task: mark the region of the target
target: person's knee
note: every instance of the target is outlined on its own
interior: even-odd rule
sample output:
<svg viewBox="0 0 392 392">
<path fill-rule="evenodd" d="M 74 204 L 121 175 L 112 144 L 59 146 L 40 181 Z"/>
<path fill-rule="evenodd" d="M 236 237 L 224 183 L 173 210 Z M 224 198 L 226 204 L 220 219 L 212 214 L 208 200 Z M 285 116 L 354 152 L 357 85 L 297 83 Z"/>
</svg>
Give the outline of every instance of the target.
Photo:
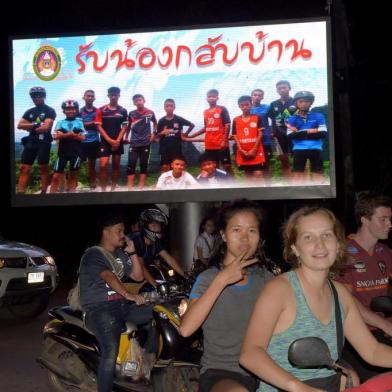
<svg viewBox="0 0 392 392">
<path fill-rule="evenodd" d="M 249 390 L 244 386 L 240 384 L 233 380 L 228 379 L 224 379 L 215 384 L 210 390 L 210 392 L 249 392 Z"/>
<path fill-rule="evenodd" d="M 29 174 L 31 166 L 30 165 L 22 164 L 20 167 L 20 174 L 26 175 Z"/>
<path fill-rule="evenodd" d="M 109 163 L 109 159 L 101 159 L 99 163 L 100 169 L 103 170 L 107 170 L 108 168 Z"/>
</svg>

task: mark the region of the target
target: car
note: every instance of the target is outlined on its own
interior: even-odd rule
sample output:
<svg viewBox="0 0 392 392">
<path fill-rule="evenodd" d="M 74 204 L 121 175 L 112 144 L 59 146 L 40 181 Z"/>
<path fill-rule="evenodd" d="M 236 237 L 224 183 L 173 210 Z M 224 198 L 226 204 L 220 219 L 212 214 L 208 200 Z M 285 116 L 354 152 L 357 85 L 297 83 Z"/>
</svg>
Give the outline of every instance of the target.
<svg viewBox="0 0 392 392">
<path fill-rule="evenodd" d="M 0 307 L 7 307 L 14 316 L 21 319 L 26 319 L 35 317 L 44 311 L 48 304 L 50 295 L 56 288 L 58 284 L 59 278 L 56 264 L 52 256 L 45 250 L 39 247 L 19 242 L 10 241 L 0 238 Z"/>
</svg>

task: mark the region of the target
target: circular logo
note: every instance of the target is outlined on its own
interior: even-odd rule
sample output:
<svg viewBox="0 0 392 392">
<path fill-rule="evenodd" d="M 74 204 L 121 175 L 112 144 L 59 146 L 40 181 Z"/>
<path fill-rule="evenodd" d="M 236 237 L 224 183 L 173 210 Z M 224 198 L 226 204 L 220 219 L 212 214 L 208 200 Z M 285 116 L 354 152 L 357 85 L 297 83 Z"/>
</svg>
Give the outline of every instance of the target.
<svg viewBox="0 0 392 392">
<path fill-rule="evenodd" d="M 49 81 L 54 79 L 58 74 L 61 68 L 61 57 L 58 51 L 54 47 L 50 46 L 41 46 L 36 52 L 33 59 L 33 68 L 35 73 L 38 78 L 45 81 Z"/>
</svg>

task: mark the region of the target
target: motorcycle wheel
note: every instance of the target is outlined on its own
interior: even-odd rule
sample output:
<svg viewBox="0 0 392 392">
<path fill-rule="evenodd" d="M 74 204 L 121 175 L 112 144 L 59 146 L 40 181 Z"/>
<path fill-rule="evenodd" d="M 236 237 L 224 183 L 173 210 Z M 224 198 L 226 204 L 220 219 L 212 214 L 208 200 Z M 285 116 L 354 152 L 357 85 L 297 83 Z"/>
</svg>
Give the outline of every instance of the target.
<svg viewBox="0 0 392 392">
<path fill-rule="evenodd" d="M 47 307 L 49 302 L 49 295 L 34 295 L 28 303 L 18 304 L 11 304 L 11 303 L 7 306 L 9 311 L 15 318 L 20 319 L 30 319 L 35 317 L 42 313 Z"/>
<path fill-rule="evenodd" d="M 68 348 L 57 342 L 52 341 L 52 345 L 47 346 L 46 353 L 44 356 L 45 360 L 53 365 L 55 370 L 57 367 L 60 371 L 59 375 L 51 370 L 47 369 L 47 378 L 48 388 L 50 392 L 60 392 L 73 391 L 96 392 L 96 385 L 95 380 L 92 379 L 92 374 L 88 372 L 85 366 L 74 352 Z M 64 372 L 64 377 L 71 376 L 75 384 L 71 385 L 64 380 L 61 376 L 61 372 Z"/>
<path fill-rule="evenodd" d="M 189 366 L 185 366 L 177 367 L 173 366 L 169 366 L 165 368 L 158 368 L 154 369 L 152 377 L 153 392 L 197 392 L 199 389 L 199 372 L 198 368 Z"/>
</svg>

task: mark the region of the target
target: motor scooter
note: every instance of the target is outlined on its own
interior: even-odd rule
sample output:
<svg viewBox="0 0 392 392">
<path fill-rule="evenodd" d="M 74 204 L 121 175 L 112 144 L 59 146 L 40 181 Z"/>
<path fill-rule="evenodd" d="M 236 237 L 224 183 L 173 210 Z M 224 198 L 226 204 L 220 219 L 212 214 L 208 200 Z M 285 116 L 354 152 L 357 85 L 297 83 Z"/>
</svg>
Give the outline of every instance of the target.
<svg viewBox="0 0 392 392">
<path fill-rule="evenodd" d="M 159 335 L 159 351 L 151 372 L 142 349 L 144 331 L 131 323 L 127 323 L 121 335 L 115 375 L 114 390 L 121 391 L 196 392 L 198 388 L 199 364 L 202 352 L 200 346 L 198 336 L 184 338 L 177 333 L 181 315 L 185 311 L 188 292 L 179 285 L 171 282 L 163 282 L 156 291 L 144 293 L 147 302 L 153 303 L 153 319 Z M 43 330 L 44 340 L 42 349 L 37 361 L 47 370 L 49 391 L 54 392 L 62 392 L 75 390 L 89 392 L 96 391 L 97 378 L 96 377 L 100 354 L 98 342 L 95 337 L 85 325 L 83 312 L 73 310 L 68 306 L 53 307 L 49 312 L 50 321 L 46 323 Z"/>
<path fill-rule="evenodd" d="M 302 368 L 312 368 L 325 367 L 336 370 L 338 372 L 345 373 L 339 365 L 332 360 L 328 346 L 323 339 L 316 337 L 307 337 L 296 340 L 290 345 L 288 353 L 288 359 L 294 366 Z M 345 389 L 345 392 L 392 392 L 392 372 L 387 372 L 377 376 L 356 387 Z"/>
</svg>

